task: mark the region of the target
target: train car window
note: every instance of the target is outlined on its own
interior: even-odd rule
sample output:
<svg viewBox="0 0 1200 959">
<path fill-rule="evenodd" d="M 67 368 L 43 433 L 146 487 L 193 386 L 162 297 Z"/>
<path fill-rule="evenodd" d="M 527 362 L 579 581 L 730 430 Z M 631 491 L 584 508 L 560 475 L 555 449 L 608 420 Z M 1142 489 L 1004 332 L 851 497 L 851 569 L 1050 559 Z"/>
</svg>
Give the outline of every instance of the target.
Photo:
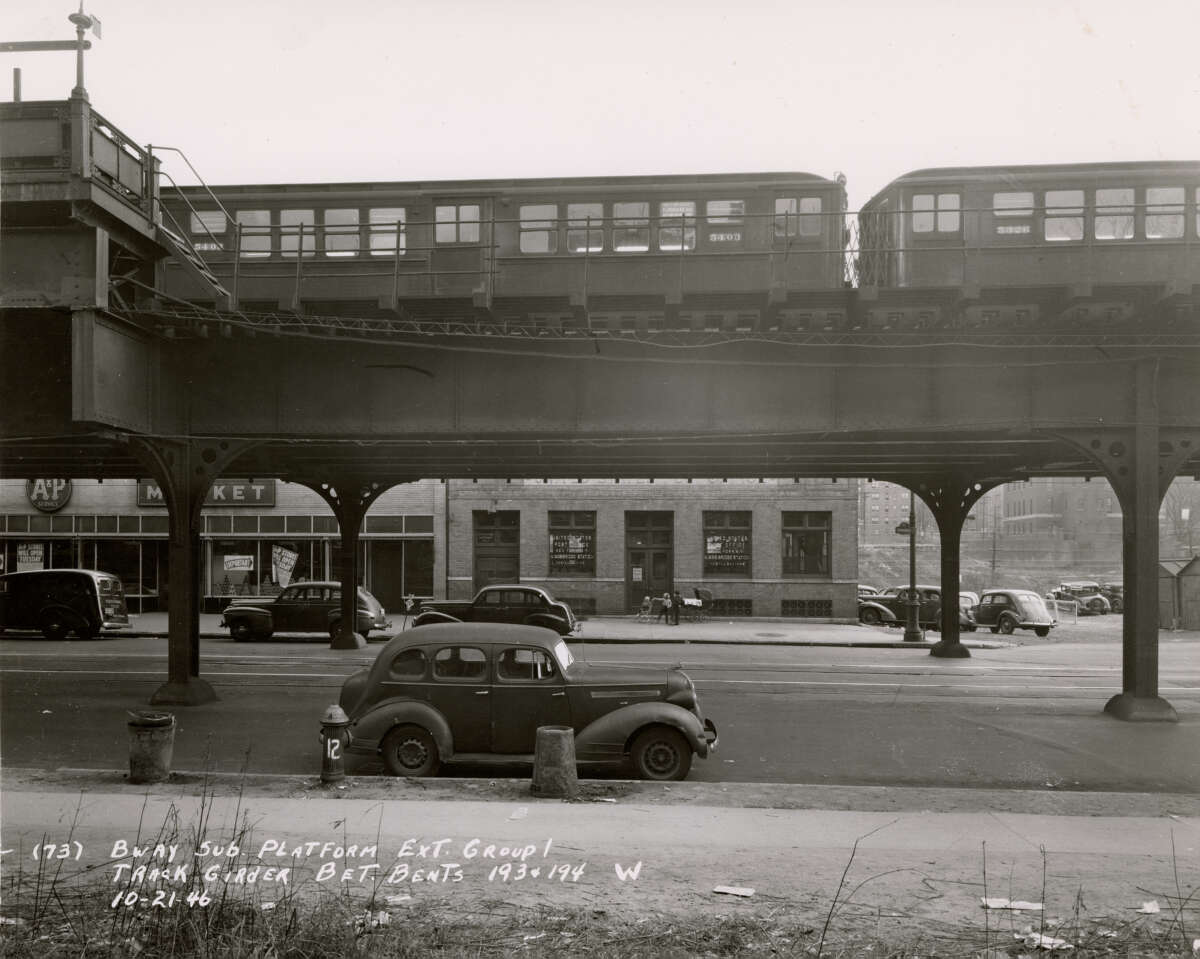
<svg viewBox="0 0 1200 959">
<path fill-rule="evenodd" d="M 1050 242 L 1082 240 L 1084 234 L 1083 215 L 1084 190 L 1060 190 L 1058 191 L 1046 191 L 1044 202 L 1045 207 L 1044 238 Z"/>
<path fill-rule="evenodd" d="M 557 252 L 557 218 L 558 212 L 556 204 L 536 204 L 520 206 L 520 233 L 519 248 L 522 253 L 549 254 Z"/>
<path fill-rule="evenodd" d="M 1200 187 L 1195 188 L 1194 207 L 1196 211 L 1195 218 L 1196 222 L 1195 225 L 1197 235 L 1200 235 Z"/>
<path fill-rule="evenodd" d="M 1184 189 L 1180 187 L 1146 188 L 1146 204 L 1145 237 L 1150 238 L 1182 238 L 1184 230 Z"/>
<path fill-rule="evenodd" d="M 800 236 L 816 237 L 820 235 L 822 202 L 820 197 L 783 197 L 775 199 L 774 233 L 777 238 Z"/>
<path fill-rule="evenodd" d="M 435 211 L 435 239 L 438 244 L 464 243 L 478 243 L 480 238 L 480 205 L 438 205 Z"/>
<path fill-rule="evenodd" d="M 371 208 L 368 212 L 370 238 L 369 243 L 371 255 L 403 255 L 406 251 L 406 208 Z"/>
<path fill-rule="evenodd" d="M 706 202 L 706 214 L 707 222 L 711 224 L 743 224 L 745 213 L 745 200 L 710 200 Z"/>
<path fill-rule="evenodd" d="M 993 217 L 996 218 L 995 231 L 996 235 L 1031 235 L 1034 197 L 1032 192 L 1007 192 L 993 194 Z M 1024 218 L 1025 222 L 1015 222 L 1015 218 Z"/>
<path fill-rule="evenodd" d="M 360 217 L 359 210 L 355 208 L 342 208 L 340 209 L 325 209 L 324 214 L 325 235 L 324 246 L 326 256 L 333 257 L 358 256 L 361 247 L 359 227 Z"/>
<path fill-rule="evenodd" d="M 281 252 L 284 257 L 295 258 L 301 250 L 304 257 L 313 256 L 315 251 L 315 226 L 314 211 L 310 209 L 280 210 L 280 234 Z"/>
<path fill-rule="evenodd" d="M 223 249 L 223 236 L 226 231 L 226 216 L 221 210 L 213 211 L 199 211 L 190 213 L 190 230 L 194 236 L 193 245 L 197 251 L 213 251 Z"/>
<path fill-rule="evenodd" d="M 659 204 L 659 217 L 658 246 L 661 251 L 695 250 L 696 241 L 696 203 L 692 201 L 664 201 Z"/>
<path fill-rule="evenodd" d="M 649 250 L 649 212 L 650 204 L 646 202 L 613 203 L 613 250 L 621 252 L 643 252 Z"/>
<path fill-rule="evenodd" d="M 1094 222 L 1094 235 L 1096 239 L 1128 239 L 1134 237 L 1134 190 L 1130 188 L 1096 189 L 1096 214 Z"/>
<path fill-rule="evenodd" d="M 242 258 L 260 258 L 269 256 L 271 251 L 270 219 L 270 210 L 239 210 L 236 214 L 236 219 L 241 231 L 240 249 Z"/>
<path fill-rule="evenodd" d="M 601 252 L 603 248 L 603 203 L 568 203 L 567 208 L 567 248 L 570 253 L 589 252 Z"/>
<path fill-rule="evenodd" d="M 914 233 L 950 233 L 959 231 L 961 222 L 961 199 L 958 193 L 944 193 L 940 194 L 917 194 L 912 197 L 912 229 Z"/>
</svg>

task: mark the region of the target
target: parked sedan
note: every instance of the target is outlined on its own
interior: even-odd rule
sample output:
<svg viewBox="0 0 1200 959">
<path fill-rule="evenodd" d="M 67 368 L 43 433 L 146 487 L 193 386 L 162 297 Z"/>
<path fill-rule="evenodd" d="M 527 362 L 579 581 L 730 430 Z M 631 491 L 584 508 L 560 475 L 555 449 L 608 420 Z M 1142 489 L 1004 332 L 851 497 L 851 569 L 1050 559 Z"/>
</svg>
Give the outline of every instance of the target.
<svg viewBox="0 0 1200 959">
<path fill-rule="evenodd" d="M 1091 581 L 1068 581 L 1060 584 L 1049 594 L 1049 598 L 1077 603 L 1079 615 L 1100 615 L 1109 613 L 1112 607 L 1110 601 L 1104 596 L 1098 583 Z"/>
<path fill-rule="evenodd" d="M 257 603 L 247 602 L 233 604 L 225 609 L 220 625 L 229 629 L 234 641 L 270 638 L 275 632 L 328 632 L 332 638 L 339 632 L 341 619 L 341 587 L 339 581 L 297 583 L 287 586 L 273 599 Z M 359 586 L 357 595 L 356 631 L 366 638 L 372 630 L 388 629 L 391 624 L 382 605 L 370 592 Z"/>
<path fill-rule="evenodd" d="M 1016 629 L 1031 629 L 1040 637 L 1046 637 L 1056 623 L 1041 596 L 1029 590 L 1013 589 L 994 589 L 985 591 L 975 609 L 975 620 L 979 626 L 986 626 L 994 633 L 1012 634 Z"/>
<path fill-rule="evenodd" d="M 593 665 L 576 660 L 561 637 L 546 627 L 482 623 L 447 623 L 418 626 L 395 637 L 381 650 L 373 666 L 354 673 L 343 684 L 339 703 L 351 721 L 348 753 L 380 757 L 388 774 L 411 777 L 434 775 L 444 762 L 532 762 L 538 726 L 568 726 L 574 730 L 576 760 L 581 764 L 631 764 L 637 777 L 654 780 L 681 780 L 688 774 L 694 754 L 705 758 L 718 745 L 715 727 L 701 713 L 694 685 L 685 673 L 675 668 Z"/>
<path fill-rule="evenodd" d="M 883 624 L 902 627 L 906 622 L 909 593 L 908 587 L 890 587 L 873 596 L 858 597 L 858 613 L 860 622 L 870 625 Z M 915 592 L 919 602 L 918 621 L 921 627 L 935 630 L 940 629 L 942 600 L 940 587 L 918 585 Z M 961 631 L 974 631 L 976 627 L 971 610 L 959 603 L 959 625 Z"/>
</svg>

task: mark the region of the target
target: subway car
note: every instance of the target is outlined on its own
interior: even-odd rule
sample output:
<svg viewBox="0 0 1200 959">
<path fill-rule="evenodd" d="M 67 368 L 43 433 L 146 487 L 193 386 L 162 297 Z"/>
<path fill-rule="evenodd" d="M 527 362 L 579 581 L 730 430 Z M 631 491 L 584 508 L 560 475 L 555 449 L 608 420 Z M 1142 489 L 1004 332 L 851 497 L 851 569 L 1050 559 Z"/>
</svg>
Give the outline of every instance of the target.
<svg viewBox="0 0 1200 959">
<path fill-rule="evenodd" d="M 164 223 L 171 235 L 191 246 L 225 288 L 233 288 L 243 309 L 286 309 L 358 315 L 399 308 L 414 316 L 477 315 L 532 317 L 563 325 L 585 320 L 592 329 L 733 329 L 796 324 L 835 326 L 844 322 L 847 283 L 845 179 L 799 173 L 299 185 L 228 186 L 184 189 L 163 196 Z M 166 290 L 189 300 L 204 300 L 203 278 L 186 277 L 186 258 L 180 257 L 167 269 Z"/>
<path fill-rule="evenodd" d="M 1191 315 L 1200 279 L 1200 162 L 1133 162 L 1127 163 L 925 169 L 906 174 L 881 189 L 859 212 L 857 249 L 854 263 L 863 323 L 878 327 L 962 323 L 986 326 L 1162 319 Z"/>
</svg>

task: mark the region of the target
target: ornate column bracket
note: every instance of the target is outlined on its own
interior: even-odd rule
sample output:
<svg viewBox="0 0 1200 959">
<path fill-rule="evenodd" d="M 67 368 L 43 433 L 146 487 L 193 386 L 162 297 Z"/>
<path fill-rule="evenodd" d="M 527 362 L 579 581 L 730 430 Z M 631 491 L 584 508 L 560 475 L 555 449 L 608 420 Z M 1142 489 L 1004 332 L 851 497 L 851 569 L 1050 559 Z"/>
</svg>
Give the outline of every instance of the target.
<svg viewBox="0 0 1200 959">
<path fill-rule="evenodd" d="M 941 658 L 969 658 L 970 652 L 961 642 L 959 621 L 960 557 L 961 531 L 967 517 L 977 501 L 994 488 L 1018 477 L 989 475 L 986 479 L 956 473 L 931 476 L 924 480 L 879 477 L 911 490 L 931 511 L 938 525 L 940 546 L 940 585 L 942 600 L 940 615 L 941 639 L 930 649 L 931 655 Z"/>
<path fill-rule="evenodd" d="M 366 638 L 356 631 L 358 571 L 358 551 L 359 537 L 364 517 L 372 504 L 393 485 L 369 480 L 350 472 L 338 477 L 324 481 L 295 480 L 314 490 L 332 509 L 338 521 L 341 538 L 340 555 L 341 581 L 341 606 L 339 628 L 331 636 L 331 649 L 360 649 L 366 646 Z"/>
<path fill-rule="evenodd" d="M 248 442 L 222 439 L 204 440 L 181 440 L 122 434 L 122 441 L 127 443 L 161 488 L 168 512 L 168 680 L 150 697 L 152 705 L 197 705 L 218 699 L 210 684 L 199 678 L 200 551 L 200 511 L 205 497 L 213 482 L 235 458 L 254 445 Z"/>
<path fill-rule="evenodd" d="M 1056 435 L 1097 465 L 1109 482 L 1121 505 L 1124 597 L 1122 640 L 1123 692 L 1110 698 L 1104 710 L 1114 717 L 1130 721 L 1178 721 L 1177 713 L 1168 701 L 1158 695 L 1158 612 L 1157 607 L 1158 511 L 1168 488 L 1183 465 L 1200 451 L 1200 430 L 1158 426 L 1154 401 L 1152 373 L 1148 367 L 1137 371 L 1137 412 L 1133 425 L 1054 431 Z"/>
</svg>

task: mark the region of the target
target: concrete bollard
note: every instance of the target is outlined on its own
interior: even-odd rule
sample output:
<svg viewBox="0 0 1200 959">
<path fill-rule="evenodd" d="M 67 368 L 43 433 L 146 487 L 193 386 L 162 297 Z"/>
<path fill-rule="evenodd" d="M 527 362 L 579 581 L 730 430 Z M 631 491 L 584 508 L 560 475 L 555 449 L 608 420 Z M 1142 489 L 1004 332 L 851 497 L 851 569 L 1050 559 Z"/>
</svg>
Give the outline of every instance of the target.
<svg viewBox="0 0 1200 959">
<path fill-rule="evenodd" d="M 573 728 L 568 726 L 541 726 L 536 730 L 535 756 L 531 792 L 535 796 L 574 798 L 579 794 Z"/>
<path fill-rule="evenodd" d="M 162 782 L 169 777 L 172 758 L 175 727 L 175 718 L 173 714 L 150 710 L 132 710 L 127 713 L 130 744 L 130 768 L 128 782 L 137 784 Z"/>
</svg>

